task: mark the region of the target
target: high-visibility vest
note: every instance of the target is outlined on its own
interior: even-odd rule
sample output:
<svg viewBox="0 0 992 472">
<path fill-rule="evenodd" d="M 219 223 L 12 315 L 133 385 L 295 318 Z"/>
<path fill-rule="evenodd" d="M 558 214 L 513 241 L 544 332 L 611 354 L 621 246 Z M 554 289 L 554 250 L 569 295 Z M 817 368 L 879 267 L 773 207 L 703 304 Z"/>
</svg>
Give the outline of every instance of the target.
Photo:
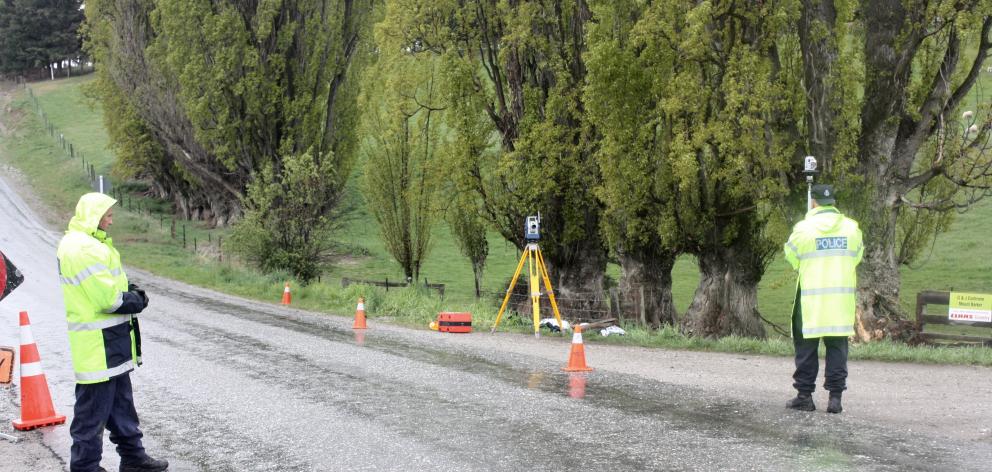
<svg viewBox="0 0 992 472">
<path fill-rule="evenodd" d="M 96 193 L 83 195 L 77 205 L 76 212 L 57 250 L 61 285 L 64 299 L 72 359 L 77 383 L 84 384 L 98 383 L 133 370 L 135 363 L 140 362 L 135 351 L 134 334 L 131 327 L 131 315 L 112 314 L 124 303 L 123 295 L 128 289 L 128 279 L 122 267 L 119 254 L 104 231 L 97 229 L 103 214 L 117 201 L 108 196 Z"/>
<path fill-rule="evenodd" d="M 817 338 L 825 336 L 850 336 L 854 334 L 857 286 L 856 267 L 862 260 L 864 249 L 861 231 L 855 221 L 845 216 L 832 206 L 821 206 L 808 211 L 804 220 L 796 224 L 792 234 L 784 247 L 786 259 L 799 274 L 797 283 L 802 316 L 802 334 L 804 338 Z"/>
</svg>

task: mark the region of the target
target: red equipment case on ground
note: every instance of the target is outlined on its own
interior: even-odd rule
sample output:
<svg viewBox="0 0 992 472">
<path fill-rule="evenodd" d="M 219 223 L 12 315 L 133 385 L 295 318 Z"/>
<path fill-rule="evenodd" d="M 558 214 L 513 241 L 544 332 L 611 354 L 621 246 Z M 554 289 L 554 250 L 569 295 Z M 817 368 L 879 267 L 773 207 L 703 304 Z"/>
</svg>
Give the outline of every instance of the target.
<svg viewBox="0 0 992 472">
<path fill-rule="evenodd" d="M 463 333 L 470 333 L 472 329 L 472 317 L 471 313 L 463 312 L 440 312 L 438 319 L 438 328 L 440 332 Z"/>
</svg>

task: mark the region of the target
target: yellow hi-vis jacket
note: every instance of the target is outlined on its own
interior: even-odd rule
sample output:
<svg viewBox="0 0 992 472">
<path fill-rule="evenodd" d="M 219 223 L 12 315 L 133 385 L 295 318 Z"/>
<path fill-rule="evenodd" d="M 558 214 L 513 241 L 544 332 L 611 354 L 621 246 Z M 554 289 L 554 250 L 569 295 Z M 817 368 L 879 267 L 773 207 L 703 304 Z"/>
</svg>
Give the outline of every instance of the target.
<svg viewBox="0 0 992 472">
<path fill-rule="evenodd" d="M 855 221 L 846 217 L 832 206 L 821 206 L 808 211 L 804 219 L 795 225 L 793 232 L 784 248 L 786 259 L 799 273 L 798 284 L 801 305 L 803 338 L 817 338 L 827 336 L 850 336 L 854 334 L 857 283 L 856 268 L 862 259 L 864 250 L 861 230 Z"/>
<path fill-rule="evenodd" d="M 77 383 L 84 384 L 100 383 L 133 370 L 135 362 L 140 362 L 135 351 L 130 314 L 142 310 L 125 310 L 125 295 L 133 297 L 128 291 L 128 280 L 121 265 L 120 256 L 106 233 L 98 228 L 101 218 L 117 201 L 101 193 L 90 193 L 81 197 L 76 207 L 76 211 L 57 249 L 61 285 L 64 298 L 72 359 Z"/>
</svg>

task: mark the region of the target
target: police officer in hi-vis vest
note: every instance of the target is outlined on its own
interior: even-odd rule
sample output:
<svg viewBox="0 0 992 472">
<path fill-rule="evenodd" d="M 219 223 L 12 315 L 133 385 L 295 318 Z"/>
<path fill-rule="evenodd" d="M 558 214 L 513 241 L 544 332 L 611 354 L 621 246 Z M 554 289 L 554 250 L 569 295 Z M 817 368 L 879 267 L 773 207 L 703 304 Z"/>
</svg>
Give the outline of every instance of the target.
<svg viewBox="0 0 992 472">
<path fill-rule="evenodd" d="M 142 435 L 133 401 L 129 372 L 141 363 L 140 336 L 137 320 L 134 316 L 148 306 L 148 299 L 143 290 L 129 283 L 122 267 L 119 254 L 106 232 L 112 223 L 114 199 L 101 193 L 89 193 L 79 198 L 75 213 L 57 250 L 61 285 L 64 297 L 72 358 L 76 381 L 74 415 L 70 428 L 72 440 L 70 467 L 71 472 L 105 471 L 99 464 L 102 456 L 102 437 L 104 427 L 110 431 L 110 440 L 114 443 L 121 458 L 120 471 L 161 471 L 168 469 L 168 462 L 153 459 L 146 454 L 141 441 Z"/>
<path fill-rule="evenodd" d="M 812 207 L 806 214 L 805 219 L 796 224 L 790 237 L 784 248 L 786 259 L 799 274 L 792 319 L 792 334 L 794 339 L 796 368 L 793 378 L 798 395 L 786 403 L 788 408 L 812 412 L 815 408 L 812 397 L 818 370 L 818 345 L 821 337 L 826 347 L 826 359 L 824 388 L 830 392 L 827 413 L 838 413 L 842 412 L 841 395 L 846 388 L 848 343 L 848 337 L 854 334 L 857 281 L 856 268 L 862 259 L 864 249 L 861 232 L 856 222 L 840 213 L 834 206 L 835 202 L 833 186 L 820 184 L 812 187 Z"/>
</svg>

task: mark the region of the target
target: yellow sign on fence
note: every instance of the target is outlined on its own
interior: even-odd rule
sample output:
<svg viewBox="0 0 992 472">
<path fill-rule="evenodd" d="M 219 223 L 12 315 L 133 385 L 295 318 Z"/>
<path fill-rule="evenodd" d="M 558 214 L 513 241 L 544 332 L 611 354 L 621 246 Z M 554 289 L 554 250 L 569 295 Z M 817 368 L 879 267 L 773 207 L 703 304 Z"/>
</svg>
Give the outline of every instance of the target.
<svg viewBox="0 0 992 472">
<path fill-rule="evenodd" d="M 987 294 L 965 293 L 961 293 L 951 292 L 948 307 L 948 319 L 956 321 L 992 322 L 992 295 Z"/>
</svg>

